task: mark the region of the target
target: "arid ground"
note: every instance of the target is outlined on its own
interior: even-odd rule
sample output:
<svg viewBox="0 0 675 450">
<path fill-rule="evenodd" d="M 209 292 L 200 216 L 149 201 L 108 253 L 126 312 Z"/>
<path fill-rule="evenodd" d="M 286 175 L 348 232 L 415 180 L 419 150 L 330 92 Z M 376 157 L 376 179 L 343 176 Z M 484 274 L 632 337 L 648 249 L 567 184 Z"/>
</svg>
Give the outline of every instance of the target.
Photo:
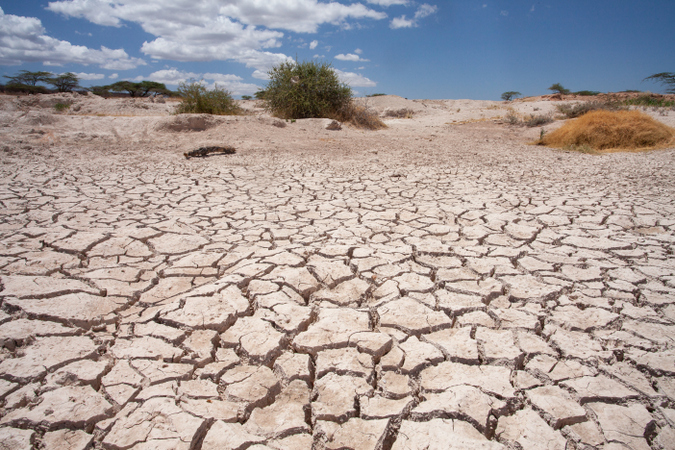
<svg viewBox="0 0 675 450">
<path fill-rule="evenodd" d="M 369 98 L 368 106 L 379 113 L 409 109 L 409 118 L 384 118 L 389 128 L 370 132 L 346 126 L 329 132 L 325 118 L 283 122 L 262 111 L 255 101 L 242 102 L 247 116 L 171 115 L 176 102 L 145 99 L 111 99 L 69 94 L 0 98 L 0 399 L 0 448 L 48 450 L 291 449 L 673 449 L 675 431 L 675 149 L 593 155 L 529 145 L 542 130 L 500 123 L 511 108 L 521 115 L 555 113 L 558 102 L 543 98 L 512 102 L 412 100 L 391 96 Z M 237 154 L 185 159 L 183 154 L 203 146 L 235 146 Z M 675 126 L 675 111 L 648 111 L 669 126 Z M 58 113 L 56 103 L 71 104 Z"/>
</svg>

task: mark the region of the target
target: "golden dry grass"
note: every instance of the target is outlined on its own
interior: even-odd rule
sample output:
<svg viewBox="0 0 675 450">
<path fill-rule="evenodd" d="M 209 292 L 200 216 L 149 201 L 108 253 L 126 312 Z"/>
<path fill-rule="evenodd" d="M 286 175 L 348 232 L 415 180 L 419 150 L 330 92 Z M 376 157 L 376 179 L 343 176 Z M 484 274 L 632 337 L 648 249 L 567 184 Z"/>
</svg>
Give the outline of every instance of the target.
<svg viewBox="0 0 675 450">
<path fill-rule="evenodd" d="M 639 111 L 608 111 L 600 110 L 590 112 L 576 119 L 570 121 L 560 128 L 544 136 L 539 143 L 547 146 L 561 148 L 588 148 L 598 151 L 625 151 L 646 150 L 665 147 L 675 142 L 675 130 L 655 120 L 648 115 Z"/>
</svg>

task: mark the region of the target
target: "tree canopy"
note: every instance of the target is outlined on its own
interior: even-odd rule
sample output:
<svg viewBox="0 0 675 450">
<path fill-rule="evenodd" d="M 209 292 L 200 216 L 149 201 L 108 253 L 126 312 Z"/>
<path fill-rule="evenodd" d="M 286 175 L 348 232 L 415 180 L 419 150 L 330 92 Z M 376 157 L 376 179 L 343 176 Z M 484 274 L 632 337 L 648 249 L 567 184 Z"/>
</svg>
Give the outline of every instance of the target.
<svg viewBox="0 0 675 450">
<path fill-rule="evenodd" d="M 172 94 L 166 87 L 165 84 L 157 82 L 149 81 L 134 82 L 128 81 L 120 81 L 107 86 L 97 87 L 97 88 L 112 92 L 127 92 L 132 97 L 144 97 L 157 94 Z"/>
<path fill-rule="evenodd" d="M 663 72 L 661 73 L 657 73 L 645 78 L 643 81 L 650 80 L 658 81 L 662 84 L 664 84 L 667 88 L 666 92 L 669 94 L 675 94 L 675 72 Z"/>
</svg>

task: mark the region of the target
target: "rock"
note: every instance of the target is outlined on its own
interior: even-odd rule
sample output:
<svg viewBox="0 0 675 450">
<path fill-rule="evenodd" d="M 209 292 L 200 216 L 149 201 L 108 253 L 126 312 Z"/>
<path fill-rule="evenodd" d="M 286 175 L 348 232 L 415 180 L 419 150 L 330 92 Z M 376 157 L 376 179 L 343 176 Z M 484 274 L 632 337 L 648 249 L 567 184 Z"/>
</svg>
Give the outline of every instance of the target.
<svg viewBox="0 0 675 450">
<path fill-rule="evenodd" d="M 341 422 L 356 415 L 356 397 L 363 395 L 372 395 L 373 389 L 364 379 L 330 373 L 315 382 L 315 392 L 316 398 L 312 405 L 312 421 L 327 420 L 337 422 Z"/>
<path fill-rule="evenodd" d="M 175 400 L 165 397 L 151 398 L 131 411 L 126 415 L 118 415 L 113 427 L 103 440 L 103 446 L 107 449 L 124 449 L 145 443 L 149 448 L 167 443 L 171 448 L 187 450 L 193 441 L 199 437 L 207 423 L 204 419 L 195 417 L 185 412 L 175 404 Z"/>
<path fill-rule="evenodd" d="M 597 416 L 599 424 L 606 439 L 611 442 L 620 443 L 631 449 L 640 450 L 648 450 L 651 448 L 644 437 L 648 425 L 654 420 L 645 407 L 638 404 L 634 404 L 627 407 L 623 406 L 604 403 L 589 403 L 588 405 Z"/>
<path fill-rule="evenodd" d="M 326 450 L 338 450 L 347 448 L 354 449 L 373 450 L 381 448 L 386 435 L 387 427 L 389 421 L 385 419 L 379 420 L 366 420 L 359 418 L 351 418 L 345 423 L 339 426 L 334 432 L 327 436 L 328 440 L 325 445 Z"/>
<path fill-rule="evenodd" d="M 540 448 L 542 443 L 546 443 L 546 450 L 565 450 L 567 447 L 567 442 L 559 431 L 554 431 L 537 413 L 530 409 L 523 409 L 510 416 L 500 416 L 495 433 L 498 439 L 514 442 L 518 444 L 523 448 Z"/>
<path fill-rule="evenodd" d="M 94 436 L 81 430 L 59 430 L 45 433 L 43 440 L 44 450 L 86 450 L 93 441 L 94 440 Z"/>
<path fill-rule="evenodd" d="M 468 417 L 472 419 L 474 425 L 482 432 L 487 428 L 489 416 L 494 413 L 504 413 L 507 406 L 505 402 L 484 393 L 476 387 L 465 385 L 459 385 L 438 393 L 423 393 L 423 400 L 413 409 L 410 417 L 414 420 L 425 421 L 435 417 Z"/>
<path fill-rule="evenodd" d="M 338 309 L 320 309 L 316 322 L 309 326 L 308 330 L 301 333 L 293 340 L 293 344 L 297 351 L 314 354 L 327 349 L 347 347 L 351 336 L 356 333 L 366 331 L 370 331 L 370 321 L 367 313 L 353 310 L 340 308 Z"/>
<path fill-rule="evenodd" d="M 251 434 L 271 438 L 278 438 L 299 433 L 311 433 L 310 427 L 305 421 L 305 410 L 309 405 L 310 391 L 306 383 L 296 379 L 288 385 L 277 397 L 274 403 L 268 407 L 254 409 L 243 428 Z"/>
<path fill-rule="evenodd" d="M 380 317 L 380 325 L 399 329 L 408 333 L 416 334 L 421 333 L 426 334 L 444 328 L 449 328 L 453 325 L 451 319 L 443 313 L 435 311 L 410 298 L 403 298 L 401 299 L 392 301 L 383 305 L 378 308 L 378 313 Z"/>
<path fill-rule="evenodd" d="M 39 338 L 25 349 L 22 357 L 6 359 L 0 363 L 0 373 L 17 381 L 27 381 L 32 378 L 42 376 L 49 370 L 57 366 L 64 365 L 77 360 L 91 358 L 95 355 L 98 347 L 89 337 L 81 336 L 71 337 L 49 337 Z"/>
<path fill-rule="evenodd" d="M 460 420 L 436 418 L 426 422 L 415 422 L 407 420 L 403 420 L 395 442 L 391 450 L 449 450 L 454 449 L 461 450 L 470 449 L 493 450 L 501 450 L 505 449 L 504 445 L 489 440 L 469 424 Z"/>
<path fill-rule="evenodd" d="M 488 393 L 495 394 L 500 397 L 505 398 L 510 398 L 515 395 L 515 391 L 512 386 L 510 380 L 511 371 L 507 367 L 485 365 L 481 366 L 476 366 L 450 362 L 443 362 L 437 366 L 429 367 L 423 370 L 420 375 L 420 384 L 425 391 L 434 392 L 440 392 L 452 387 L 462 385 L 467 385 L 477 387 Z"/>
<path fill-rule="evenodd" d="M 112 405 L 100 394 L 95 391 L 89 386 L 67 386 L 46 392 L 41 395 L 42 402 L 31 408 L 23 408 L 9 412 L 0 420 L 1 424 L 20 424 L 26 426 L 37 426 L 41 424 L 51 428 L 61 427 L 80 428 L 87 426 L 92 426 L 96 423 L 112 415 Z"/>
<path fill-rule="evenodd" d="M 567 392 L 555 386 L 542 386 L 525 392 L 534 406 L 551 416 L 554 429 L 559 429 L 566 425 L 582 422 L 586 420 L 586 410 L 575 401 L 571 397 Z"/>
</svg>

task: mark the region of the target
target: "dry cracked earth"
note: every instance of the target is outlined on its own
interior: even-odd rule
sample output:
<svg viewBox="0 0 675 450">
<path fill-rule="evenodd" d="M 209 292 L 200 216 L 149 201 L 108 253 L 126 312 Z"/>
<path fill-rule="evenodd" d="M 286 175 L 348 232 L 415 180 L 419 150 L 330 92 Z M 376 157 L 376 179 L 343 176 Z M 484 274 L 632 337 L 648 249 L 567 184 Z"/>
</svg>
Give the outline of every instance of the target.
<svg viewBox="0 0 675 450">
<path fill-rule="evenodd" d="M 675 448 L 675 151 L 590 156 L 528 146 L 514 138 L 508 140 L 502 125 L 445 126 L 434 130 L 436 142 L 423 144 L 414 137 L 429 134 L 421 115 L 419 127 L 410 131 L 412 122 L 391 121 L 389 130 L 322 132 L 306 146 L 318 145 L 323 132 L 332 136 L 335 152 L 329 149 L 318 156 L 291 150 L 271 161 L 253 147 L 236 155 L 185 161 L 181 152 L 200 139 L 200 132 L 174 133 L 175 150 L 150 149 L 145 160 L 135 136 L 119 135 L 106 143 L 62 128 L 61 141 L 55 145 L 30 140 L 32 125 L 16 123 L 1 129 L 7 146 L 0 169 L 0 449 L 635 449 Z M 242 141 L 253 133 L 283 133 L 289 131 L 249 118 L 254 130 L 223 124 L 211 131 Z M 422 147 L 433 159 L 431 164 L 401 157 Z M 57 157 L 76 145 L 85 150 L 81 160 Z M 335 165 L 332 154 L 351 144 L 349 160 Z"/>
</svg>

